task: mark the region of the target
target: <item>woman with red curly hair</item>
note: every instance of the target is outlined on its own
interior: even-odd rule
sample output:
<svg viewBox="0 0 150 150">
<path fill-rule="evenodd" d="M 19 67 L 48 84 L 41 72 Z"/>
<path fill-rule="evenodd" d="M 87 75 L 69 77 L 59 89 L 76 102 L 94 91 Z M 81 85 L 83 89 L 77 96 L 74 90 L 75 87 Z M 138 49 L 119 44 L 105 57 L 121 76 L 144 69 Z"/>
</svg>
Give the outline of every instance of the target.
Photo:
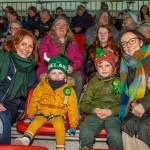
<svg viewBox="0 0 150 150">
<path fill-rule="evenodd" d="M 120 57 L 120 53 L 118 47 L 117 47 L 113 38 L 113 36 L 112 32 L 109 27 L 110 26 L 105 25 L 101 25 L 97 31 L 93 45 L 91 45 L 88 49 L 87 54 L 87 58 L 84 69 L 85 73 L 89 76 L 95 72 L 94 62 L 96 54 L 96 48 L 100 47 L 101 48 L 107 51 L 108 50 L 112 52 L 116 55 L 116 61 L 118 61 Z"/>
</svg>

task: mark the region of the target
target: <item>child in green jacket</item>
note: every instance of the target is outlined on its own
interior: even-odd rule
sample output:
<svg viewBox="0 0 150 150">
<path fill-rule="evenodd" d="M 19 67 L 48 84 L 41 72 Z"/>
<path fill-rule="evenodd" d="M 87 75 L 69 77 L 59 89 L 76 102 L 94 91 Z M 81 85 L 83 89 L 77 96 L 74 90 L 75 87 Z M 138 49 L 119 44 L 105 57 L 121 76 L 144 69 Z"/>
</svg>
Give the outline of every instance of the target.
<svg viewBox="0 0 150 150">
<path fill-rule="evenodd" d="M 122 149 L 123 149 L 120 128 L 120 121 L 118 117 L 119 110 L 121 101 L 120 88 L 120 81 L 116 76 L 115 78 L 116 66 L 116 58 L 113 52 L 104 50 L 97 47 L 96 52 L 95 67 L 97 71 L 96 73 L 90 80 L 84 95 L 80 103 L 81 110 L 87 115 L 87 117 L 85 121 L 81 124 L 80 129 L 80 136 L 79 136 L 81 144 L 81 148 L 93 148 L 93 143 L 95 139 L 95 138 L 104 127 L 107 133 L 107 137 L 109 148 Z"/>
</svg>

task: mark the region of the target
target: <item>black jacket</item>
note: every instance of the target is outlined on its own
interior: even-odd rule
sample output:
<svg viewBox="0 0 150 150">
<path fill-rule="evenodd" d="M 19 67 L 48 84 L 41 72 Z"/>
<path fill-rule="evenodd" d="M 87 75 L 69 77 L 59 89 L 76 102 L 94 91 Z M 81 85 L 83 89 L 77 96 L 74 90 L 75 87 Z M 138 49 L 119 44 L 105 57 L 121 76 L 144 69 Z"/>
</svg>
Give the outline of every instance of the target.
<svg viewBox="0 0 150 150">
<path fill-rule="evenodd" d="M 11 81 L 15 73 L 15 68 L 13 64 L 13 62 L 10 63 L 10 68 L 5 82 L 1 85 L 0 86 L 0 103 L 2 103 L 6 109 L 8 109 L 10 112 L 12 117 L 12 121 L 14 121 L 14 119 L 15 119 L 18 112 L 18 108 L 21 102 L 22 98 L 21 90 L 19 90 L 14 99 L 11 101 L 7 100 L 9 99 L 7 93 L 11 83 Z M 34 69 L 29 75 L 28 86 L 28 90 L 32 89 L 30 88 L 35 88 L 38 83 L 36 73 Z"/>
<path fill-rule="evenodd" d="M 140 102 L 144 108 L 145 110 L 145 114 L 141 117 L 137 117 L 130 112 L 127 115 L 123 120 L 121 124 L 121 130 L 128 134 L 128 135 L 132 137 L 135 136 L 139 139 L 146 143 L 149 147 L 150 149 L 150 88 L 149 90 L 147 86 L 146 92 L 144 97 L 138 100 L 138 102 Z M 127 79 L 127 86 L 129 86 L 132 82 L 134 79 L 135 73 L 135 69 L 133 69 L 129 68 L 129 71 Z"/>
</svg>

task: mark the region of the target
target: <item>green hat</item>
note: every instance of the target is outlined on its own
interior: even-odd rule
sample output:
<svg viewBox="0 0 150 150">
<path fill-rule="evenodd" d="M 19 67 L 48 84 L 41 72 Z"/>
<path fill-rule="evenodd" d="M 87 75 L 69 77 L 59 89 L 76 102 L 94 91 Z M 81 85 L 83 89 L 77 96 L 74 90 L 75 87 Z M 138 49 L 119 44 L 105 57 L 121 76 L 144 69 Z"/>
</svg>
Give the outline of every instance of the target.
<svg viewBox="0 0 150 150">
<path fill-rule="evenodd" d="M 68 67 L 69 63 L 67 59 L 60 56 L 54 56 L 53 58 L 52 56 L 48 62 L 48 72 L 47 70 L 48 74 L 53 70 L 56 69 L 60 70 L 66 74 L 67 72 Z"/>
</svg>

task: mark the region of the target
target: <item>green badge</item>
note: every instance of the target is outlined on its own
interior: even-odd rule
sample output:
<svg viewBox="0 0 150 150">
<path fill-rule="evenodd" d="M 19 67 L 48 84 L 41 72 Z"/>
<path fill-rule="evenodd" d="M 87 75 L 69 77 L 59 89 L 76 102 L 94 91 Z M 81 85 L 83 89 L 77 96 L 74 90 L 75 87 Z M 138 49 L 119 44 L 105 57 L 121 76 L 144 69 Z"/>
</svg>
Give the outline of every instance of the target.
<svg viewBox="0 0 150 150">
<path fill-rule="evenodd" d="M 112 93 L 116 95 L 117 94 L 121 93 L 121 84 L 119 79 L 116 78 L 112 80 Z"/>
<path fill-rule="evenodd" d="M 106 51 L 100 48 L 96 48 L 96 58 L 99 58 L 103 57 L 106 53 Z"/>
<path fill-rule="evenodd" d="M 69 87 L 65 87 L 63 90 L 64 95 L 66 96 L 70 96 L 71 94 L 71 88 Z"/>
</svg>

